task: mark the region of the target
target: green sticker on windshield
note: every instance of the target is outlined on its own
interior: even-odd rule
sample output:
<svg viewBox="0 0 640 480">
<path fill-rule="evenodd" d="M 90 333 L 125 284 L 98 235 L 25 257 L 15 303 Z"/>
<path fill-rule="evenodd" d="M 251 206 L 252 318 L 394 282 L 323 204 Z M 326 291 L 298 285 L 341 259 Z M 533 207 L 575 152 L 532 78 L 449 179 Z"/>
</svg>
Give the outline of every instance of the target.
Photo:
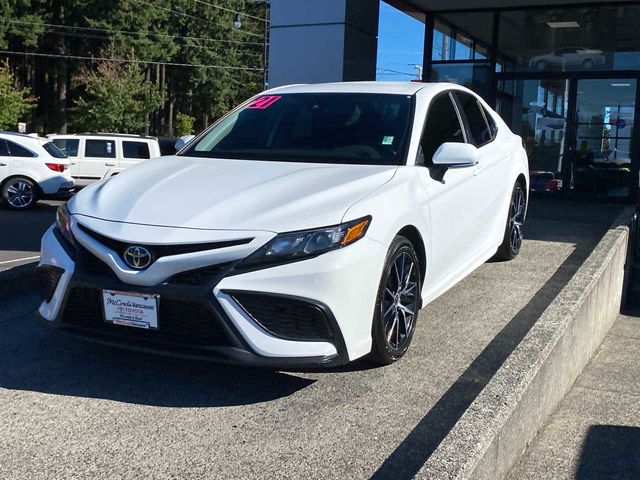
<svg viewBox="0 0 640 480">
<path fill-rule="evenodd" d="M 392 145 L 394 138 L 394 136 L 384 136 L 382 140 L 382 145 Z"/>
</svg>

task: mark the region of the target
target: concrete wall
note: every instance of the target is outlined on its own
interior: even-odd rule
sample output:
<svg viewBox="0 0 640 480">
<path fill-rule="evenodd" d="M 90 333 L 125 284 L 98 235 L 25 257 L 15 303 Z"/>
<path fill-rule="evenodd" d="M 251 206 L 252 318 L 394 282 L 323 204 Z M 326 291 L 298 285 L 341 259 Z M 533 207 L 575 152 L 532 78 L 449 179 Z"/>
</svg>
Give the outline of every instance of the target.
<svg viewBox="0 0 640 480">
<path fill-rule="evenodd" d="M 629 231 L 628 225 L 634 210 L 630 206 L 621 215 L 573 277 L 547 309 L 425 464 L 417 477 L 432 479 L 463 479 L 472 478 L 492 480 L 503 478 L 568 391 L 584 367 L 598 348 L 620 311 Z"/>
<path fill-rule="evenodd" d="M 377 51 L 377 36 L 379 9 L 379 0 L 271 0 L 269 73 L 268 86 L 273 87 L 295 83 L 313 83 L 356 80 L 375 80 L 375 74 Z"/>
</svg>

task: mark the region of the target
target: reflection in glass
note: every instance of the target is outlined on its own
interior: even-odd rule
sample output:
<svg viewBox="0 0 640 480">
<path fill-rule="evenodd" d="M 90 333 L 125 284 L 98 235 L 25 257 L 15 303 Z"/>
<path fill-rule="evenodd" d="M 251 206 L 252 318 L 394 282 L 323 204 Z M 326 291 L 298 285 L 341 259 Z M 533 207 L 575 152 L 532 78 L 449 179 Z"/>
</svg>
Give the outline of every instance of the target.
<svg viewBox="0 0 640 480">
<path fill-rule="evenodd" d="M 587 71 L 637 69 L 640 62 L 640 38 L 637 34 L 637 29 L 640 22 L 640 5 L 627 4 L 580 7 L 568 7 L 540 10 L 517 10 L 501 12 L 498 52 L 511 60 L 508 71 Z"/>
<path fill-rule="evenodd" d="M 597 79 L 595 80 L 578 80 L 576 119 L 576 136 L 573 175 L 573 186 L 575 190 L 606 197 L 628 197 L 631 181 L 631 139 L 634 126 L 636 85 L 636 79 Z"/>
</svg>

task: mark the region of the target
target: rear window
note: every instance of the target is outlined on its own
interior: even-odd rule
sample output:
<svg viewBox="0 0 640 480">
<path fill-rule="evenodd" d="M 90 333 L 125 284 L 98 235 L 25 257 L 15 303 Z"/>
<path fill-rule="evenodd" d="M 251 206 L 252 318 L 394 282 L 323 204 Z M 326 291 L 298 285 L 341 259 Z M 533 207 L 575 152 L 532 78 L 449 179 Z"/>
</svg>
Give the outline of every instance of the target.
<svg viewBox="0 0 640 480">
<path fill-rule="evenodd" d="M 57 158 L 67 158 L 67 155 L 58 148 L 54 143 L 50 142 L 43 144 L 43 147 L 52 157 Z"/>
<path fill-rule="evenodd" d="M 492 139 L 492 136 L 483 113 L 477 100 L 474 96 L 463 92 L 455 92 L 467 120 L 471 137 L 471 143 L 476 146 L 480 146 L 488 142 Z"/>
<path fill-rule="evenodd" d="M 123 149 L 123 155 L 125 158 L 142 159 L 149 159 L 150 157 L 149 145 L 145 142 L 127 141 L 122 141 Z"/>
<path fill-rule="evenodd" d="M 0 156 L 9 156 L 9 151 L 5 140 L 4 139 L 0 139 Z"/>
<path fill-rule="evenodd" d="M 72 157 L 76 157 L 78 154 L 79 143 L 79 139 L 68 139 L 56 138 L 51 141 L 63 152 L 68 156 Z"/>
<path fill-rule="evenodd" d="M 115 158 L 116 154 L 115 149 L 115 140 L 93 140 L 87 139 L 85 147 L 85 157 L 110 158 Z"/>
<path fill-rule="evenodd" d="M 37 156 L 34 153 L 18 144 L 7 140 L 7 143 L 9 150 L 10 155 L 16 157 L 33 157 Z"/>
</svg>

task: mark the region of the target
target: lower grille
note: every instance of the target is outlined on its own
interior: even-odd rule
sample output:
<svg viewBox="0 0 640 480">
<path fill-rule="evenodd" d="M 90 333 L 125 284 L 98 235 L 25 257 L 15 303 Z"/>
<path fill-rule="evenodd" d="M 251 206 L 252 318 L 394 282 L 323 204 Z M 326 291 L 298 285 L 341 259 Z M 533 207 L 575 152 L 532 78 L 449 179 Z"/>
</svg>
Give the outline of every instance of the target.
<svg viewBox="0 0 640 480">
<path fill-rule="evenodd" d="M 249 293 L 230 292 L 232 296 L 252 318 L 266 330 L 279 337 L 290 340 L 313 341 L 333 341 L 333 334 L 326 315 L 320 307 L 304 301 L 280 296 Z"/>
<path fill-rule="evenodd" d="M 97 333 L 128 339 L 183 346 L 227 346 L 231 345 L 217 317 L 206 305 L 193 302 L 188 302 L 161 297 L 159 307 L 159 329 L 154 331 L 109 324 L 104 322 L 102 309 L 102 298 L 100 289 L 84 287 L 73 287 L 69 294 L 62 317 L 62 323 L 68 326 L 77 327 Z"/>
</svg>

